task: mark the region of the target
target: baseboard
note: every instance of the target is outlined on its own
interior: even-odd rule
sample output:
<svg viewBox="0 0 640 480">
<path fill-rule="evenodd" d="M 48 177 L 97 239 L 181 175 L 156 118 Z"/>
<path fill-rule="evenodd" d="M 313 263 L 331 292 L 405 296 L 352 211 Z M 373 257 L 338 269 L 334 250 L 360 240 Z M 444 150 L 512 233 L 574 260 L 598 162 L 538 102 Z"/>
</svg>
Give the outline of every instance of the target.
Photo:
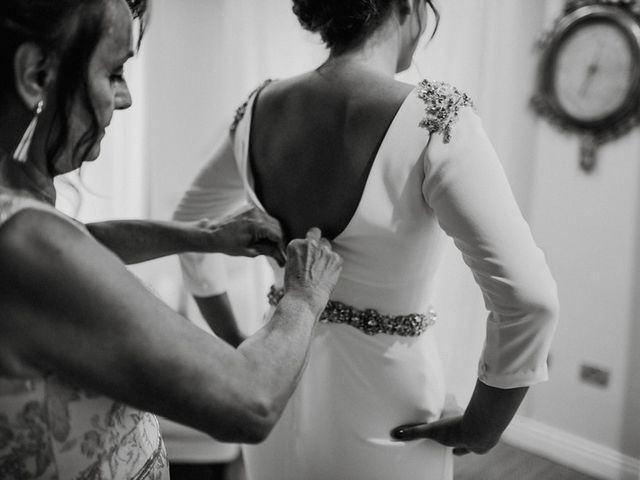
<svg viewBox="0 0 640 480">
<path fill-rule="evenodd" d="M 523 416 L 516 416 L 502 437 L 505 442 L 522 449 L 595 477 L 610 480 L 640 480 L 640 461 L 612 449 Z"/>
</svg>

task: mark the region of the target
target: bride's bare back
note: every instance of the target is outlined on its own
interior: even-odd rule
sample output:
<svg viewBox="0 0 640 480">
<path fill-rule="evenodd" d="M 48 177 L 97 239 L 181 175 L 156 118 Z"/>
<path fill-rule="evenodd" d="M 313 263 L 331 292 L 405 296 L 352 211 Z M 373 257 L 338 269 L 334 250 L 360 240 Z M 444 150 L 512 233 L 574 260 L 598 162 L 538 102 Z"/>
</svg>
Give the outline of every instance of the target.
<svg viewBox="0 0 640 480">
<path fill-rule="evenodd" d="M 287 238 L 302 237 L 309 228 L 318 226 L 327 238 L 333 239 L 345 229 L 357 208 L 378 149 L 392 120 L 412 87 L 389 79 L 372 75 L 336 75 L 326 76 L 317 71 L 294 78 L 269 84 L 260 93 L 254 106 L 250 140 L 250 163 L 255 182 L 256 194 L 267 211 L 281 221 Z"/>
</svg>

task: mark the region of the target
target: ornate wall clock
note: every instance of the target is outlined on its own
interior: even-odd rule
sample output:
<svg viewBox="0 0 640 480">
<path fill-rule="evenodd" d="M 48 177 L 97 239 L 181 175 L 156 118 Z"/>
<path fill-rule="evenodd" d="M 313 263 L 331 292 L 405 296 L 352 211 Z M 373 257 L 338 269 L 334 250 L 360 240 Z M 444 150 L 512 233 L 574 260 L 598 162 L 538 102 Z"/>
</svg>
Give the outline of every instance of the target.
<svg viewBox="0 0 640 480">
<path fill-rule="evenodd" d="M 565 12 L 540 42 L 541 53 L 536 94 L 532 100 L 534 110 L 562 129 L 579 135 L 581 139 L 581 152 L 580 165 L 586 171 L 591 171 L 595 165 L 597 147 L 603 143 L 613 140 L 625 134 L 640 121 L 640 5 L 634 0 L 575 0 L 567 2 Z"/>
</svg>

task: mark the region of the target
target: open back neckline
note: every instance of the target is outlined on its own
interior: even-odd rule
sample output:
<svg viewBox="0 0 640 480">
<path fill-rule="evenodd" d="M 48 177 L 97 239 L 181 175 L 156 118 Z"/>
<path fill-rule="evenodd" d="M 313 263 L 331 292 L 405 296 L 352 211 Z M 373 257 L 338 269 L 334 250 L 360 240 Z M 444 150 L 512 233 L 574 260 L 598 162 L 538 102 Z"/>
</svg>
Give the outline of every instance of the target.
<svg viewBox="0 0 640 480">
<path fill-rule="evenodd" d="M 398 107 L 387 127 L 384 134 L 378 142 L 367 176 L 362 192 L 355 209 L 346 225 L 339 233 L 329 240 L 335 243 L 348 232 L 361 212 L 364 201 L 368 194 L 374 171 L 380 163 L 379 159 L 384 151 L 391 133 L 406 107 L 409 103 L 409 99 L 413 97 L 416 91 L 415 86 L 405 97 Z M 254 205 L 267 214 L 269 213 L 260 200 L 254 188 L 255 181 L 250 162 L 250 134 L 252 123 L 255 103 L 262 89 L 272 82 L 268 81 L 261 85 L 253 94 L 246 104 L 246 110 L 241 121 L 246 122 L 246 128 L 247 144 L 244 150 L 239 170 L 245 181 L 245 187 L 250 199 Z"/>
</svg>

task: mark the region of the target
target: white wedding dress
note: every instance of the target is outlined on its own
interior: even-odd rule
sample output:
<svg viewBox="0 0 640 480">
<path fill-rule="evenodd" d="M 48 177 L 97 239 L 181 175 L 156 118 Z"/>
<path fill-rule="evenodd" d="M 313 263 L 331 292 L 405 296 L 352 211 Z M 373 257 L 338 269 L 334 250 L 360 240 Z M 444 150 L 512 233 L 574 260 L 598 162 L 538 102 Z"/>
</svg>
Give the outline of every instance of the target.
<svg viewBox="0 0 640 480">
<path fill-rule="evenodd" d="M 445 83 L 424 81 L 407 96 L 391 123 L 376 156 L 357 210 L 345 230 L 331 243 L 344 260 L 343 271 L 331 299 L 359 310 L 372 309 L 389 316 L 428 312 L 442 254 L 443 230 L 453 238 L 483 293 L 488 313 L 486 345 L 479 363 L 479 380 L 499 389 L 530 385 L 547 379 L 546 360 L 557 317 L 556 288 L 544 258 L 518 208 L 499 161 L 467 97 Z M 308 366 L 280 421 L 264 443 L 243 448 L 249 480 L 374 480 L 409 479 L 447 480 L 452 478 L 452 450 L 428 440 L 401 442 L 390 439 L 390 430 L 399 425 L 437 420 L 443 408 L 445 389 L 436 341 L 431 328 L 416 337 L 382 333 L 370 335 L 349 324 L 320 323 L 314 335 Z M 181 202 L 176 218 L 190 221 L 201 217 L 220 218 L 248 203 L 262 207 L 255 193 L 247 156 L 254 94 L 239 111 L 231 133 L 213 155 Z M 225 291 L 216 257 L 187 253 L 181 259 L 189 290 L 203 297 Z"/>
</svg>

